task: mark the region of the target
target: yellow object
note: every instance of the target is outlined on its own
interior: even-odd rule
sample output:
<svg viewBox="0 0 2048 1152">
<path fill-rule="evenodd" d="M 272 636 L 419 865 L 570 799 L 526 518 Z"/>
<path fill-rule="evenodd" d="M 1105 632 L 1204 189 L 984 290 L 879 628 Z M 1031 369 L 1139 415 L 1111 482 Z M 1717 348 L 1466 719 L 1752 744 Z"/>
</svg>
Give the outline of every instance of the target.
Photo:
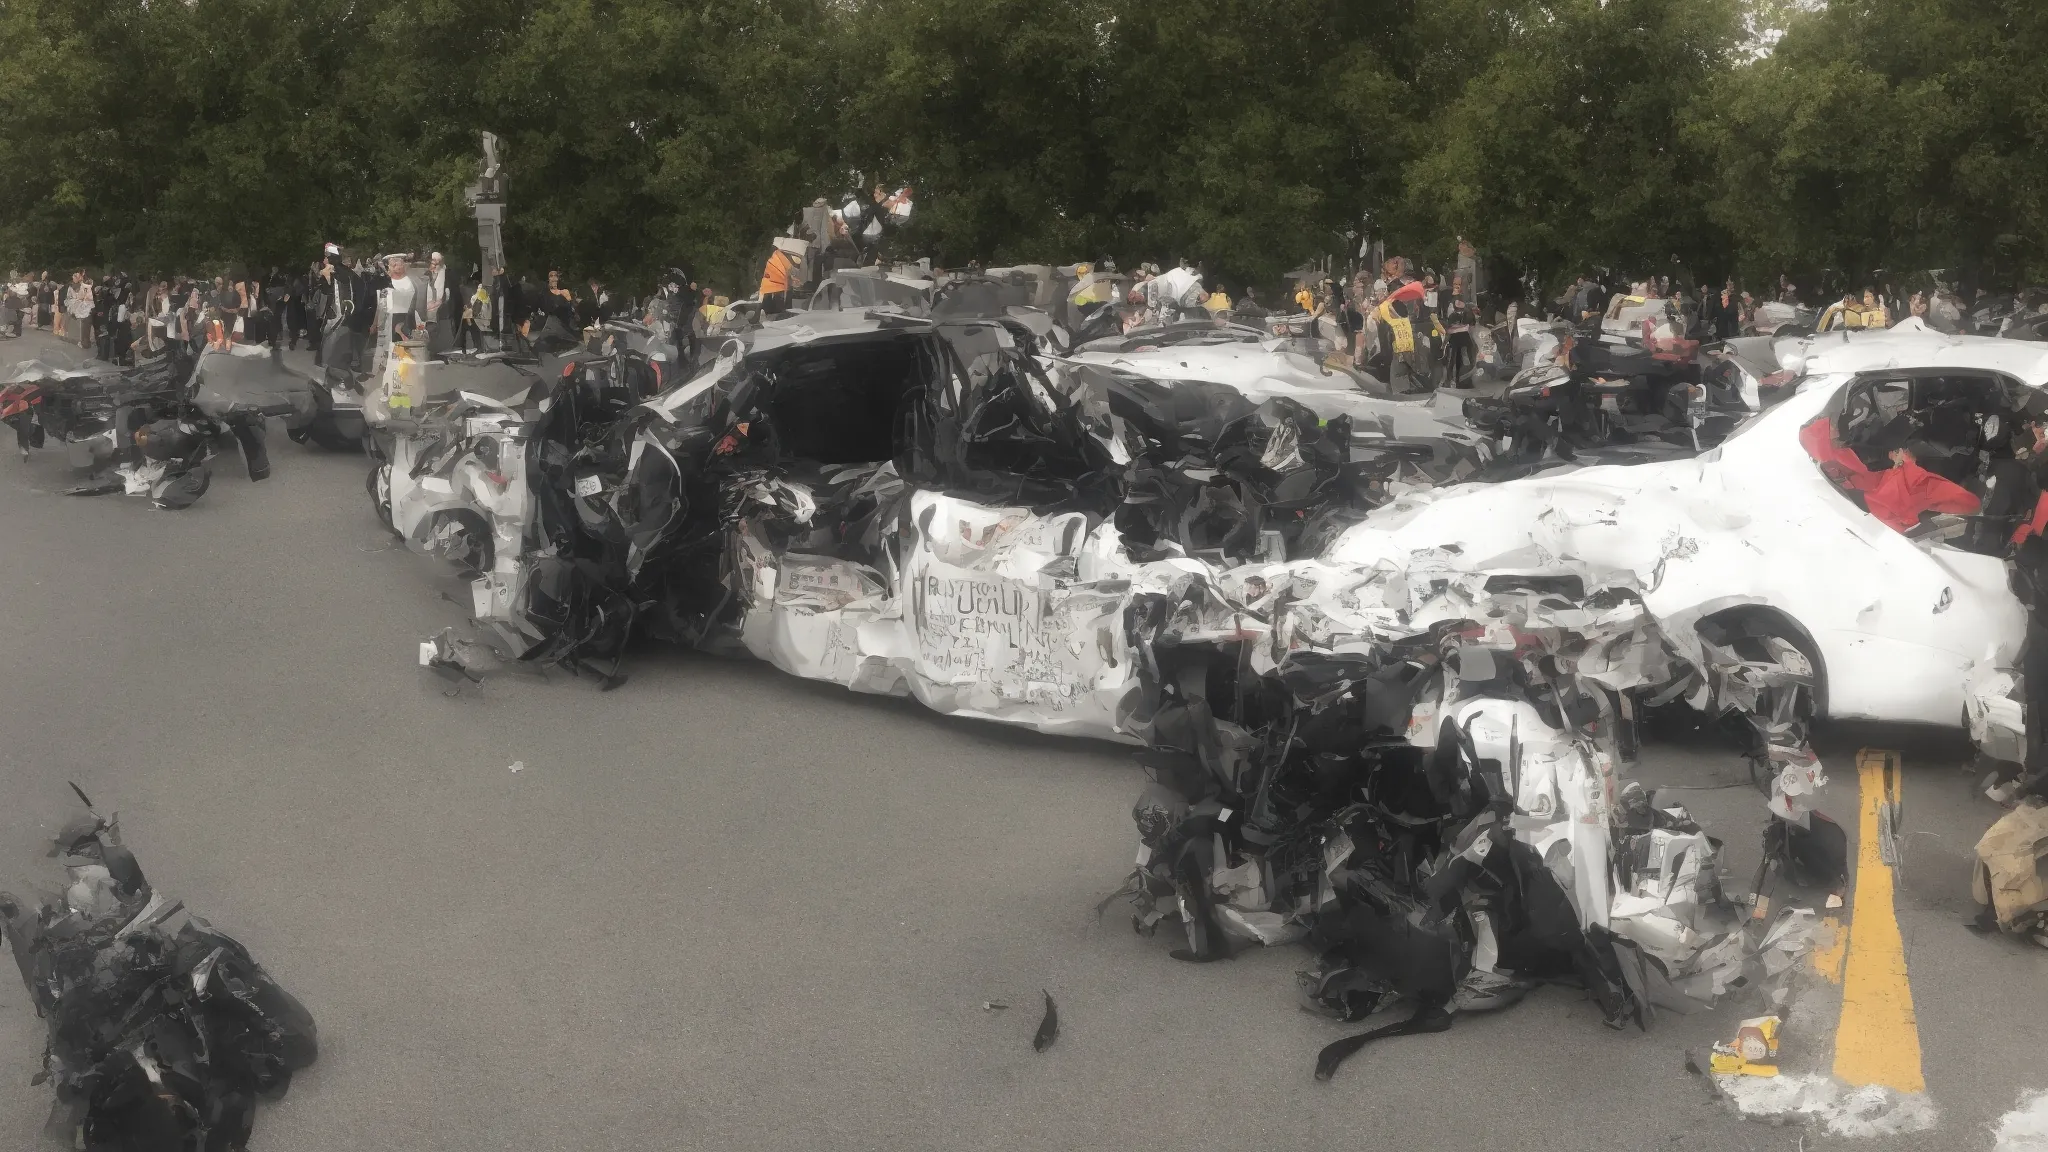
<svg viewBox="0 0 2048 1152">
<path fill-rule="evenodd" d="M 1779 1017 L 1772 1015 L 1741 1021 L 1733 1041 L 1714 1043 L 1710 1059 L 1710 1068 L 1714 1073 L 1760 1076 L 1778 1076 L 1779 1031 L 1783 1023 Z"/>
<path fill-rule="evenodd" d="M 1298 306 L 1305 312 L 1313 310 L 1314 298 L 1310 290 L 1305 286 L 1297 291 L 1294 298 Z"/>
<path fill-rule="evenodd" d="M 1841 1014 L 1835 1040 L 1834 1076 L 1852 1086 L 1881 1085 L 1903 1093 L 1925 1092 L 1920 1043 L 1902 936 L 1895 912 L 1895 877 L 1880 852 L 1880 813 L 1886 802 L 1896 802 L 1903 767 L 1896 752 L 1865 749 L 1857 756 L 1861 798 L 1857 856 Z"/>
<path fill-rule="evenodd" d="M 1414 336 L 1412 322 L 1406 318 L 1395 315 L 1392 310 L 1393 301 L 1390 299 L 1381 303 L 1376 310 L 1377 317 L 1389 326 L 1392 336 L 1392 351 L 1396 354 L 1406 355 L 1414 352 Z"/>
<path fill-rule="evenodd" d="M 1838 916 L 1830 915 L 1822 918 L 1814 946 L 1807 956 L 1812 970 L 1831 984 L 1838 985 L 1842 983 L 1848 943 L 1848 932 Z"/>
<path fill-rule="evenodd" d="M 1229 310 L 1233 303 L 1224 291 L 1219 290 L 1210 294 L 1204 302 L 1204 308 L 1212 314 Z"/>
<path fill-rule="evenodd" d="M 419 366 L 409 350 L 395 343 L 391 350 L 391 379 L 387 399 L 387 408 L 395 414 L 410 413 L 414 406 L 416 386 L 419 380 Z"/>
</svg>

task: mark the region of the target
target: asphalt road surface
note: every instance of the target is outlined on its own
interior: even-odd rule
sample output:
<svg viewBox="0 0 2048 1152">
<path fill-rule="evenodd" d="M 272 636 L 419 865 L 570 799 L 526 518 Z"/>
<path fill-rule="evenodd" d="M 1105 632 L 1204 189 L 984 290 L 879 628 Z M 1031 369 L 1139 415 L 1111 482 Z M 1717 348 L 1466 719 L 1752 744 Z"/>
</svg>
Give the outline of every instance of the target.
<svg viewBox="0 0 2048 1152">
<path fill-rule="evenodd" d="M 384 1150 L 1302 1148 L 1347 1144 L 1398 1149 L 1796 1149 L 1850 1142 L 1740 1118 L 1684 1067 L 1684 1054 L 1732 1032 L 1739 1005 L 1614 1033 L 1578 991 L 1545 987 L 1512 1009 L 1364 1050 L 1325 1085 L 1311 1079 L 1316 1050 L 1352 1029 L 1296 1010 L 1291 973 L 1310 957 L 1286 947 L 1199 967 L 1169 960 L 1167 939 L 1134 936 L 1122 905 L 1093 913 L 1130 867 L 1140 774 L 1126 749 L 1017 732 L 792 679 L 759 664 L 650 650 L 613 693 L 568 677 L 502 676 L 451 699 L 415 665 L 416 642 L 462 615 L 436 593 L 461 590 L 429 562 L 394 549 L 363 495 L 364 460 L 297 447 L 275 434 L 273 479 L 252 485 L 225 459 L 211 491 L 189 512 L 159 512 L 137 497 L 70 498 L 61 454 L 0 460 L 0 582 L 10 601 L 0 633 L 0 886 L 55 885 L 44 839 L 70 811 L 69 780 L 115 811 L 153 882 L 244 942 L 318 1017 L 323 1057 L 258 1118 L 256 1145 L 271 1152 Z M 1832 730 L 1821 746 L 1834 780 L 1822 807 L 1856 827 L 1855 749 L 1878 742 L 1905 752 L 1908 851 L 1897 902 L 1935 1131 L 1855 1143 L 1878 1148 L 1990 1148 L 1994 1121 L 2048 1079 L 2038 1039 L 2048 1012 L 2048 952 L 1963 929 L 1970 848 L 1997 811 L 1974 793 L 1967 748 L 1943 736 Z M 1649 749 L 1641 774 L 1692 788 L 1681 797 L 1726 844 L 1729 886 L 1746 890 L 1763 809 L 1731 750 L 1699 738 Z M 34 1148 L 49 1090 L 33 1086 L 42 1029 L 21 987 L 0 978 L 0 1147 Z M 1824 1067 L 1831 1036 L 1788 1022 L 1787 1064 Z M 1032 1052 L 1041 988 L 1058 999 L 1063 1031 L 1048 1053 Z M 27 357 L 47 337 L 0 342 L 0 362 Z"/>
</svg>

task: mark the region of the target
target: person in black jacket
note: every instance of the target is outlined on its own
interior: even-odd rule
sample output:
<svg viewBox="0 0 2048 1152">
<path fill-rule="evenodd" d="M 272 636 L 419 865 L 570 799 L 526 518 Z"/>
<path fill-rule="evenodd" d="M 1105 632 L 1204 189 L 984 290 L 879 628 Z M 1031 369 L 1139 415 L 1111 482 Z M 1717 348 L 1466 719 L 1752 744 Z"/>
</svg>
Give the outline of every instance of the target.
<svg viewBox="0 0 2048 1152">
<path fill-rule="evenodd" d="M 117 271 L 109 274 L 95 290 L 92 307 L 95 356 L 102 361 L 113 362 L 113 320 L 120 303 L 123 279 Z"/>
<path fill-rule="evenodd" d="M 328 333 L 336 333 L 332 350 L 339 362 L 325 364 L 329 369 L 352 374 L 365 368 L 364 357 L 370 330 L 375 318 L 375 301 L 373 296 L 365 297 L 362 277 L 348 265 L 339 246 L 328 244 L 319 267 L 320 289 L 328 298 L 326 304 Z"/>
</svg>

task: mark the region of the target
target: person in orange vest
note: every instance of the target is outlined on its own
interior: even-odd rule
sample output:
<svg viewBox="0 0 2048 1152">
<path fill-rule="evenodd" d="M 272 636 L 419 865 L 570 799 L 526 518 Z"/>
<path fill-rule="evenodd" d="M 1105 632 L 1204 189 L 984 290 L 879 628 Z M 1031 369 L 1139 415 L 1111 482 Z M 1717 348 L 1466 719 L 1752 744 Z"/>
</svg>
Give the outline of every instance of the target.
<svg viewBox="0 0 2048 1152">
<path fill-rule="evenodd" d="M 763 313 L 773 314 L 789 311 L 790 291 L 801 278 L 801 255 L 786 250 L 778 246 L 766 263 L 759 287 Z"/>
</svg>

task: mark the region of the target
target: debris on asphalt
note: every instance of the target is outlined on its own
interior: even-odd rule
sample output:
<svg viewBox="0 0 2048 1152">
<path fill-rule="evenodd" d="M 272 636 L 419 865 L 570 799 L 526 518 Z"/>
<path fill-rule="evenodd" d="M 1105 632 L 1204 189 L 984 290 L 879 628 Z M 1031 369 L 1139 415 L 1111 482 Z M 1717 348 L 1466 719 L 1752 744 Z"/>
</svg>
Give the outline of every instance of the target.
<svg viewBox="0 0 2048 1152">
<path fill-rule="evenodd" d="M 1010 1006 L 1006 1003 L 991 1001 L 983 1001 L 980 1007 L 985 1011 L 994 1011 L 1007 1009 Z"/>
<path fill-rule="evenodd" d="M 1995 929 L 2048 946 L 2048 803 L 2031 796 L 1995 822 L 1976 844 L 1976 859 L 1972 874 L 1972 897 L 1976 906 L 1975 923 L 1986 930 Z"/>
<path fill-rule="evenodd" d="M 1732 1040 L 1713 1044 L 1709 1067 L 1717 1075 L 1778 1076 L 1779 1036 L 1782 1020 L 1775 1014 L 1741 1021 Z"/>
<path fill-rule="evenodd" d="M 491 666 L 483 646 L 456 636 L 452 626 L 420 642 L 418 648 L 418 664 L 432 673 L 441 681 L 449 685 L 446 694 L 455 694 L 466 684 L 474 685 L 484 683 L 483 672 Z"/>
<path fill-rule="evenodd" d="M 48 1033 L 38 1083 L 49 1081 L 57 1095 L 45 1131 L 68 1147 L 156 1152 L 243 1148 L 252 1136 L 257 1098 L 278 1099 L 288 1090 L 293 1074 L 316 1061 L 317 1034 L 313 1019 L 239 944 L 152 887 L 121 837 L 117 818 L 100 818 L 87 800 L 87 814 L 64 825 L 49 854 L 62 855 L 68 887 L 33 907 L 0 892 L 0 920 L 25 984 Z"/>
<path fill-rule="evenodd" d="M 126 369 L 94 360 L 72 368 L 33 360 L 16 365 L 0 379 L 0 419 L 11 426 L 23 457 L 55 440 L 75 468 L 91 472 L 91 478 L 69 489 L 70 495 L 145 494 L 159 509 L 182 510 L 196 502 L 210 487 L 212 462 L 227 444 L 238 445 L 250 481 L 266 480 L 272 472 L 265 437 L 269 419 L 279 418 L 289 431 L 309 424 L 317 415 L 316 381 L 284 365 L 279 350 L 258 344 L 209 344 L 196 354 L 177 346 Z"/>
<path fill-rule="evenodd" d="M 1442 1006 L 1426 1002 L 1419 1003 L 1408 1019 L 1333 1042 L 1319 1052 L 1314 1075 L 1318 1081 L 1329 1081 L 1343 1062 L 1371 1041 L 1388 1037 L 1447 1031 L 1452 1027 L 1453 1015 Z"/>
<path fill-rule="evenodd" d="M 1042 990 L 1044 1001 L 1044 1014 L 1033 1038 L 1033 1051 L 1042 1052 L 1048 1049 L 1056 1040 L 1059 1030 L 1059 1016 L 1053 999 L 1048 992 Z"/>
<path fill-rule="evenodd" d="M 1798 783 L 1773 789 L 1770 823 L 1795 828 L 1787 810 L 1819 829 L 1835 826 L 1805 806 L 1820 770 L 1805 736 L 1806 682 L 1781 648 L 1741 659 L 1704 637 L 1689 659 L 1622 573 L 1598 587 L 1564 561 L 1552 573 L 1459 571 L 1446 553 L 1366 570 L 1315 562 L 1251 565 L 1133 595 L 1128 623 L 1141 687 L 1120 721 L 1147 742 L 1148 783 L 1133 810 L 1141 845 L 1126 889 L 1141 934 L 1172 923 L 1182 939 L 1174 958 L 1204 962 L 1227 957 L 1230 937 L 1266 944 L 1305 936 L 1320 959 L 1301 979 L 1306 1007 L 1351 1022 L 1398 1001 L 1417 1006 L 1411 1023 L 1358 1038 L 1446 1028 L 1452 1014 L 1507 1007 L 1539 981 L 1567 981 L 1587 988 L 1609 1027 L 1649 1026 L 1655 1008 L 1687 1012 L 1711 1006 L 1767 966 L 1718 880 L 1720 847 L 1683 808 L 1622 779 L 1647 710 L 1686 703 L 1736 724 L 1744 751 Z M 1769 950 L 1788 955 L 1811 939 L 1782 924 Z M 1318 1064 L 1331 1069 L 1353 1048 L 1339 1046 Z"/>
</svg>

